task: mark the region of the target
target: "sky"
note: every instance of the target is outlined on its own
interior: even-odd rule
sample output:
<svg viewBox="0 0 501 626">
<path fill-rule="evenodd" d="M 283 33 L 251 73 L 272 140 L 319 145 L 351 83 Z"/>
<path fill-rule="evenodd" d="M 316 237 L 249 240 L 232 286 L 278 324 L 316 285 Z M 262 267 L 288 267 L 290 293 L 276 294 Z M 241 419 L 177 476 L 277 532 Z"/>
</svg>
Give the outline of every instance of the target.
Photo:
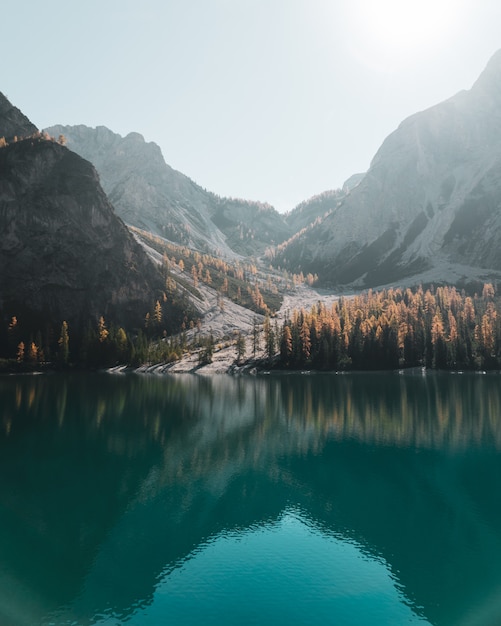
<svg viewBox="0 0 501 626">
<path fill-rule="evenodd" d="M 87 0 L 16 0 L 2 6 L 2 63 L 0 67 L 0 91 L 40 129 L 56 124 L 105 126 L 124 136 L 133 131 L 158 144 L 167 163 L 218 195 L 268 202 L 282 212 L 323 191 L 339 188 L 353 174 L 366 171 L 383 140 L 407 117 L 472 86 L 495 51 L 501 48 L 501 1 L 492 0 Z"/>
</svg>

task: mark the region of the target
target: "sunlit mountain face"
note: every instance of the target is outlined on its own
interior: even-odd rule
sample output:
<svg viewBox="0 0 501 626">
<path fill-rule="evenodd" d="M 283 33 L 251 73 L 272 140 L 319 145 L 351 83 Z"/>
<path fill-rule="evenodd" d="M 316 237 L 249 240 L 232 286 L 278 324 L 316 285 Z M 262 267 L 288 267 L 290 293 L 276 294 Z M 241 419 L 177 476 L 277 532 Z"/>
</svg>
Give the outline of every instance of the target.
<svg viewBox="0 0 501 626">
<path fill-rule="evenodd" d="M 367 173 L 334 210 L 299 236 L 280 246 L 275 261 L 278 266 L 317 273 L 324 284 L 334 285 L 379 286 L 396 282 L 410 284 L 437 282 L 455 284 L 499 275 L 501 264 L 498 242 L 501 225 L 498 201 L 501 165 L 499 104 L 501 95 L 501 52 L 497 52 L 470 90 L 461 92 L 434 106 L 408 117 L 385 140 L 375 155 Z"/>
<path fill-rule="evenodd" d="M 185 623 L 194 623 L 203 613 L 210 624 L 242 619 L 242 623 L 288 615 L 292 623 L 299 623 L 310 610 L 313 623 L 321 623 L 329 613 L 346 617 L 347 623 L 360 624 L 371 614 L 375 623 L 415 623 L 456 624 L 467 612 L 495 611 L 491 601 L 500 582 L 497 565 L 501 551 L 501 509 L 493 493 L 493 477 L 500 473 L 501 401 L 495 376 L 411 375 L 270 376 L 254 379 L 90 375 L 86 376 L 10 377 L 0 380 L 0 400 L 2 404 L 0 527 L 3 590 L 0 596 L 0 613 L 7 624 L 131 623 L 152 624 L 167 616 L 185 616 Z"/>
</svg>

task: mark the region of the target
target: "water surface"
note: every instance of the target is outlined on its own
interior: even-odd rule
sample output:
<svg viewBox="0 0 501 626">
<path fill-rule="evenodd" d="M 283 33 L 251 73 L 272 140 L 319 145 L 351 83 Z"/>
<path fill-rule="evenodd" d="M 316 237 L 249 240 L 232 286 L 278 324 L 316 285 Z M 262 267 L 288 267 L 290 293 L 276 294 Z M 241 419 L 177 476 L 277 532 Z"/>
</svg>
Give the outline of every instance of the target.
<svg viewBox="0 0 501 626">
<path fill-rule="evenodd" d="M 0 377 L 0 623 L 4 626 L 201 624 L 488 625 L 501 623 L 501 379 L 495 375 L 418 375 L 376 374 L 296 376 L 290 375 L 257 378 L 82 375 Z"/>
</svg>

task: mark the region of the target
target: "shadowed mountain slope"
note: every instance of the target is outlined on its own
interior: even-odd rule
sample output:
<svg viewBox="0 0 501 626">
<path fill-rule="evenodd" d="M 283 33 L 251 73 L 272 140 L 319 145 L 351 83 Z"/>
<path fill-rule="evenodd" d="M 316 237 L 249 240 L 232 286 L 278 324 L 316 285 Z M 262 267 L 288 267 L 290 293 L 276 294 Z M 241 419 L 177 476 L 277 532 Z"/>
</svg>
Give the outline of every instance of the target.
<svg viewBox="0 0 501 626">
<path fill-rule="evenodd" d="M 104 315 L 107 320 L 130 328 L 141 325 L 146 312 L 151 309 L 162 287 L 163 282 L 158 270 L 115 213 L 99 183 L 98 175 L 91 164 L 58 143 L 45 139 L 35 132 L 33 136 L 11 143 L 0 149 L 0 289 L 0 313 L 4 322 L 15 316 L 27 326 L 42 330 L 48 323 L 58 327 L 64 319 L 76 330 Z M 3 107 L 7 117 L 0 116 L 0 128 L 21 137 L 26 130 L 31 132 L 34 127 L 19 113 L 19 127 L 13 125 L 12 108 Z M 173 311 L 173 322 L 182 313 Z"/>
</svg>

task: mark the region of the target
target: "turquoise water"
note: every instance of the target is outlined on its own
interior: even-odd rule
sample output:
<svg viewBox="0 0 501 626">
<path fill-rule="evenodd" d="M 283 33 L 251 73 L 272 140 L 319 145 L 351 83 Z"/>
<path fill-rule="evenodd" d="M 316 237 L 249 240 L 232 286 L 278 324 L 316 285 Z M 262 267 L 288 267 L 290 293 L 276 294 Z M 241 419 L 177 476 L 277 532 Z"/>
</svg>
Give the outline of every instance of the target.
<svg viewBox="0 0 501 626">
<path fill-rule="evenodd" d="M 1 626 L 209 624 L 464 625 L 501 624 L 501 381 L 498 375 L 407 375 L 387 374 L 272 376 L 259 378 L 80 375 L 0 377 L 0 622 Z"/>
</svg>

